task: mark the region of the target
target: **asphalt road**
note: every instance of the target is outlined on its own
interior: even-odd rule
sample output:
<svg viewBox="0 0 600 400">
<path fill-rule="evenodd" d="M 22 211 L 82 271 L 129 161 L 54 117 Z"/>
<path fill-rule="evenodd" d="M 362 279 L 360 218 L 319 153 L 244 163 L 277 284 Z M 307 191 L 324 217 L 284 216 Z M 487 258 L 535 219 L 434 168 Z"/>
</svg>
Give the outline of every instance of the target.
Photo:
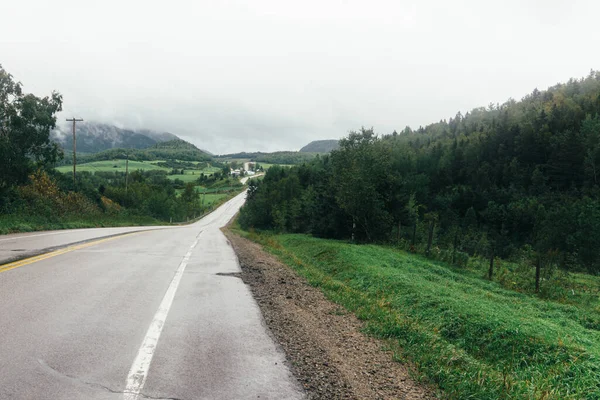
<svg viewBox="0 0 600 400">
<path fill-rule="evenodd" d="M 197 223 L 182 227 L 149 230 L 90 242 L 45 256 L 34 262 L 23 261 L 14 268 L 0 273 L 0 399 L 255 399 L 302 399 L 303 393 L 287 367 L 283 354 L 265 328 L 260 311 L 249 290 L 235 274 L 239 269 L 236 257 L 219 228 L 227 223 L 243 203 L 243 193 Z M 139 228 L 82 230 L 58 233 L 0 236 L 0 255 L 18 248 L 34 253 L 44 249 L 140 229 Z"/>
</svg>

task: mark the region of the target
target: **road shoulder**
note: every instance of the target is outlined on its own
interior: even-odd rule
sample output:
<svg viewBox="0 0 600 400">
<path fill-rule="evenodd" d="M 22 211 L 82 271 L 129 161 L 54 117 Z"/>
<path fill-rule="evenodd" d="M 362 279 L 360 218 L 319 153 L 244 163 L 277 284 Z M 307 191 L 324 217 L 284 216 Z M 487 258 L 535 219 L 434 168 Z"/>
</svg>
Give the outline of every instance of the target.
<svg viewBox="0 0 600 400">
<path fill-rule="evenodd" d="M 384 350 L 385 342 L 366 336 L 361 332 L 362 322 L 339 306 L 326 299 L 320 290 L 311 286 L 289 267 L 283 264 L 257 244 L 239 236 L 229 230 L 223 229 L 236 253 L 242 270 L 241 277 L 250 288 L 263 314 L 266 324 L 282 347 L 295 375 L 306 391 L 308 399 L 434 399 L 432 391 L 412 379 L 406 365 L 394 361 L 391 352 Z"/>
</svg>

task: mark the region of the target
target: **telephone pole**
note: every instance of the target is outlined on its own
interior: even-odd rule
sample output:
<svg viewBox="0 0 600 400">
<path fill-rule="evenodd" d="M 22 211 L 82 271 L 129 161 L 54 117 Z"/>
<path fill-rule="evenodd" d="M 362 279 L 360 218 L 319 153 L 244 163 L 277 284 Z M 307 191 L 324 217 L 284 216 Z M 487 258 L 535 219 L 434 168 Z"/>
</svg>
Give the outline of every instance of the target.
<svg viewBox="0 0 600 400">
<path fill-rule="evenodd" d="M 125 182 L 126 196 L 128 192 L 128 165 L 129 151 L 127 151 L 126 154 L 126 176 Z"/>
<path fill-rule="evenodd" d="M 84 120 L 82 119 L 77 119 L 73 117 L 73 118 L 70 119 L 66 119 L 66 121 L 74 123 L 72 124 L 73 144 L 73 185 L 74 183 L 73 190 L 77 189 L 76 188 L 76 122 L 79 122 Z"/>
</svg>

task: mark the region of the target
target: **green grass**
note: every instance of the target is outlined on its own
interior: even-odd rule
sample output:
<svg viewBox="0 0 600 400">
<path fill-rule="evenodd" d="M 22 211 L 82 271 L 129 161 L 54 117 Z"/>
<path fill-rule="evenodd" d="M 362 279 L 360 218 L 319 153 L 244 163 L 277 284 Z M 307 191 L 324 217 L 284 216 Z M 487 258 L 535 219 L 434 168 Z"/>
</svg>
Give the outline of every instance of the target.
<svg viewBox="0 0 600 400">
<path fill-rule="evenodd" d="M 227 197 L 230 197 L 226 194 L 220 194 L 216 193 L 212 194 L 208 193 L 200 196 L 200 200 L 204 205 L 208 205 L 212 204 L 217 203 L 221 200 Z"/>
<path fill-rule="evenodd" d="M 600 311 L 588 307 L 545 301 L 531 295 L 514 292 L 482 278 L 480 274 L 460 269 L 394 249 L 370 245 L 353 245 L 343 242 L 313 238 L 305 235 L 271 235 L 250 233 L 250 238 L 260 242 L 314 285 L 320 287 L 331 300 L 342 305 L 365 322 L 365 330 L 370 334 L 388 341 L 400 359 L 408 358 L 416 365 L 419 375 L 440 387 L 443 397 L 457 399 L 600 399 Z"/>
<path fill-rule="evenodd" d="M 204 201 L 204 205 L 210 205 L 218 202 L 222 199 L 228 197 L 228 193 L 210 193 L 208 189 L 204 195 L 203 190 L 202 186 L 197 186 L 196 191 L 200 194 L 199 198 L 200 202 Z M 175 189 L 178 196 L 185 190 L 183 189 Z"/>
<path fill-rule="evenodd" d="M 176 175 L 167 175 L 167 179 L 174 180 L 178 179 L 184 182 L 185 183 L 193 182 L 197 181 L 200 176 L 201 171 L 196 171 L 195 170 L 196 174 L 187 173 L 187 172 L 183 175 L 180 174 Z"/>
<path fill-rule="evenodd" d="M 286 164 L 274 164 L 258 162 L 259 166 L 263 167 L 263 168 L 265 171 L 272 167 L 272 166 L 277 165 L 283 167 L 291 167 L 294 165 Z"/>
<path fill-rule="evenodd" d="M 78 164 L 76 168 L 77 171 L 98 172 L 96 171 L 105 172 L 126 172 L 126 160 L 109 160 L 107 161 L 98 161 L 82 164 Z M 142 170 L 159 170 L 170 171 L 170 169 L 160 167 L 149 162 L 133 161 L 129 160 L 129 171 Z M 60 172 L 65 173 L 72 172 L 72 165 L 66 165 L 55 168 Z"/>
<path fill-rule="evenodd" d="M 171 180 L 175 180 L 177 179 L 181 180 L 186 183 L 193 182 L 199 179 L 201 174 L 207 175 L 211 175 L 215 172 L 222 170 L 220 168 L 212 167 L 205 167 L 202 169 L 195 170 L 191 169 L 184 169 L 184 174 L 168 175 L 167 178 Z"/>
<path fill-rule="evenodd" d="M 126 172 L 126 160 L 116 159 L 118 160 L 96 161 L 77 165 L 77 171 L 84 172 Z M 208 167 L 206 162 L 195 162 L 202 169 L 184 169 L 184 174 L 172 175 L 167 175 L 167 178 L 172 180 L 179 179 L 186 183 L 195 181 L 199 178 L 201 173 L 209 175 L 221 169 L 212 166 Z M 136 170 L 161 170 L 169 173 L 173 169 L 158 166 L 159 161 L 137 161 L 129 160 L 129 171 L 132 172 Z M 72 173 L 72 165 L 66 165 L 55 168 L 58 171 L 64 173 Z"/>
<path fill-rule="evenodd" d="M 160 225 L 164 223 L 150 217 L 127 215 L 120 215 L 112 216 L 106 215 L 82 217 L 46 218 L 41 216 L 21 215 L 10 214 L 0 216 L 0 234 L 5 234 L 21 232 L 27 232 L 51 230 L 105 227 L 132 226 Z"/>
</svg>

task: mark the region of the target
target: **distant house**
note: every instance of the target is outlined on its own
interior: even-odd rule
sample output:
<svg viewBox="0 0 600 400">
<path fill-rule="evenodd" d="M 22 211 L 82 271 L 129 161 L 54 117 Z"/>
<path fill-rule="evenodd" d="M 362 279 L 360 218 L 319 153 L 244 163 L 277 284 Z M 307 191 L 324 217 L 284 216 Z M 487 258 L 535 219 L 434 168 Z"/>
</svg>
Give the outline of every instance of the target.
<svg viewBox="0 0 600 400">
<path fill-rule="evenodd" d="M 231 176 L 235 177 L 240 176 L 241 172 L 240 173 L 240 169 L 236 169 L 231 171 Z"/>
<path fill-rule="evenodd" d="M 246 173 L 247 176 L 251 176 L 255 175 L 255 171 L 252 170 L 248 170 Z"/>
</svg>

